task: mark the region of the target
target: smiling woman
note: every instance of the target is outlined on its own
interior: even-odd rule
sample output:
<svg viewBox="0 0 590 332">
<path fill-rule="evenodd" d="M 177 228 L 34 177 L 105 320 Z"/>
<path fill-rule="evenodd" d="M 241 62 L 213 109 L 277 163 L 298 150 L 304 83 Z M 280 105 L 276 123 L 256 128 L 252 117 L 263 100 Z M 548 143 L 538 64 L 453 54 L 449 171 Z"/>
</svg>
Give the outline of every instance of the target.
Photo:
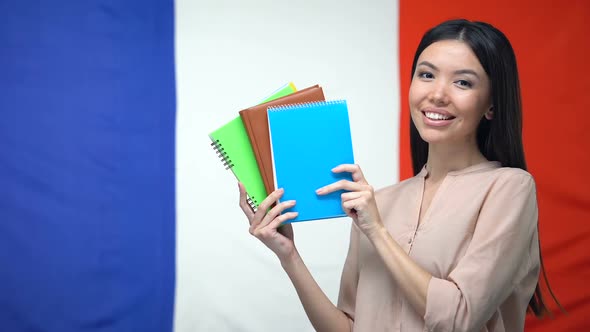
<svg viewBox="0 0 590 332">
<path fill-rule="evenodd" d="M 415 124 L 424 140 L 430 143 L 461 143 L 472 145 L 476 140 L 476 129 L 484 115 L 488 121 L 493 118 L 493 108 L 491 104 L 489 79 L 474 53 L 465 43 L 455 40 L 444 40 L 432 44 L 425 49 L 421 55 L 411 84 L 409 97 L 411 113 Z"/>
<path fill-rule="evenodd" d="M 412 77 L 409 100 L 412 117 L 410 124 L 410 141 L 412 148 L 412 162 L 414 174 L 418 173 L 427 160 L 429 146 L 427 140 L 422 137 L 418 130 L 419 122 L 415 122 L 415 102 L 412 97 L 420 98 L 421 82 L 435 82 L 435 89 L 429 87 L 435 106 L 447 102 L 452 98 L 452 108 L 464 108 L 465 98 L 474 104 L 470 107 L 477 109 L 472 120 L 476 122 L 476 130 L 470 130 L 476 135 L 479 151 L 489 160 L 500 160 L 503 166 L 518 167 L 526 170 L 522 140 L 522 118 L 520 88 L 516 58 L 510 42 L 503 33 L 488 24 L 480 22 L 466 22 L 459 20 L 448 22 L 430 30 L 422 39 L 415 54 L 412 66 Z M 447 72 L 439 72 L 435 59 L 447 67 Z M 440 89 L 437 85 L 443 86 L 445 79 L 447 85 L 453 85 L 456 89 Z M 441 98 L 440 93 L 446 94 Z"/>
<path fill-rule="evenodd" d="M 487 23 L 457 20 L 444 23 L 426 33 L 419 46 L 414 58 L 409 98 L 412 119 L 410 129 L 414 173 L 419 174 L 423 168 L 428 169 L 431 164 L 449 164 L 450 156 L 470 156 L 471 160 L 497 160 L 501 166 L 526 170 L 526 165 L 522 142 L 522 118 L 520 90 L 516 59 L 510 43 L 504 34 Z M 527 307 L 538 316 L 543 316 L 547 311 L 538 283 Z M 426 182 L 424 200 L 428 201 L 428 190 Z M 431 181 L 435 192 L 438 185 L 435 181 Z M 539 263 L 542 270 L 542 260 L 539 252 Z"/>
<path fill-rule="evenodd" d="M 477 128 L 482 121 L 490 121 L 493 117 L 493 107 L 491 102 L 490 79 L 470 47 L 462 41 L 456 40 L 442 40 L 433 43 L 426 47 L 419 57 L 410 87 L 409 100 L 413 126 L 416 128 L 422 141 L 429 143 L 430 157 L 453 155 L 459 153 L 468 155 L 475 163 L 487 160 L 477 148 Z"/>
<path fill-rule="evenodd" d="M 293 283 L 310 320 L 318 331 L 354 330 L 365 331 L 413 330 L 444 331 L 523 331 L 527 307 L 539 317 L 547 312 L 538 286 L 539 274 L 542 268 L 538 236 L 538 217 L 535 180 L 527 171 L 522 147 L 520 91 L 516 61 L 511 45 L 503 33 L 487 23 L 454 20 L 442 23 L 427 32 L 419 45 L 414 58 L 409 96 L 414 177 L 375 192 L 358 165 L 340 165 L 331 170 L 336 173 L 351 172 L 353 181 L 343 180 L 318 189 L 317 194 L 324 195 L 343 189 L 342 206 L 353 222 L 349 250 L 343 270 L 338 303 L 335 307 L 317 285 L 299 255 L 293 241 L 293 230 L 290 225 L 280 226 L 283 221 L 294 218 L 294 214 L 281 212 L 297 203 L 292 201 L 272 205 L 284 194 L 281 189 L 270 194 L 255 212 L 250 209 L 242 185 L 240 204 L 250 223 L 250 232 L 274 252 Z"/>
</svg>

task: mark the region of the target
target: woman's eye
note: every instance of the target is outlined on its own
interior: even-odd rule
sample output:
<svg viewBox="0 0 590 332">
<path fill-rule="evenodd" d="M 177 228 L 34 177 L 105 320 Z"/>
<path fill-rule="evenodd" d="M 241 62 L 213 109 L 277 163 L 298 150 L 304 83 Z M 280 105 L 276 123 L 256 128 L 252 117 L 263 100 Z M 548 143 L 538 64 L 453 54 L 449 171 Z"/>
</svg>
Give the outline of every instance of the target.
<svg viewBox="0 0 590 332">
<path fill-rule="evenodd" d="M 455 82 L 457 83 L 455 84 L 457 84 L 462 87 L 468 87 L 468 88 L 472 87 L 472 83 L 468 81 L 464 80 L 459 80 Z"/>
<path fill-rule="evenodd" d="M 434 78 L 434 76 L 429 72 L 419 72 L 418 75 L 419 78 L 430 79 Z"/>
</svg>

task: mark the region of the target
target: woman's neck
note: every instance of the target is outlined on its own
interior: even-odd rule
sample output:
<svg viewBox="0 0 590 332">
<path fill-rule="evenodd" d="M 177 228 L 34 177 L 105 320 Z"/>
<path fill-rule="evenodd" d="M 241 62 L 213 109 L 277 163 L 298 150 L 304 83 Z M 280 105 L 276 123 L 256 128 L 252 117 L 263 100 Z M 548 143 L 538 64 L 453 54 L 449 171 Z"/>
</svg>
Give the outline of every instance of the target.
<svg viewBox="0 0 590 332">
<path fill-rule="evenodd" d="M 487 161 L 487 160 L 479 150 L 476 144 L 467 144 L 463 145 L 449 144 L 429 144 L 427 164 L 426 167 L 428 171 L 428 178 L 433 182 L 437 182 L 441 180 L 446 176 L 448 172 L 455 171 Z"/>
</svg>

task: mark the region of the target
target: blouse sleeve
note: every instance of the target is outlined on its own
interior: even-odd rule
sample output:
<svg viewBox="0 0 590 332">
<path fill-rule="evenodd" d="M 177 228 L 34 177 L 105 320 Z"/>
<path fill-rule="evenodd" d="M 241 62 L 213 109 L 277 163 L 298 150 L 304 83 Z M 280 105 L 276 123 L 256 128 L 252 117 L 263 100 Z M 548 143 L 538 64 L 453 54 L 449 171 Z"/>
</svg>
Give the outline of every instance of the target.
<svg viewBox="0 0 590 332">
<path fill-rule="evenodd" d="M 354 221 L 351 225 L 350 242 L 348 252 L 344 265 L 342 273 L 337 307 L 346 314 L 349 318 L 352 327 L 355 315 L 356 296 L 359 277 L 358 255 L 359 243 L 359 231 Z"/>
<path fill-rule="evenodd" d="M 530 247 L 536 233 L 538 216 L 535 183 L 529 173 L 519 172 L 515 173 L 508 173 L 500 177 L 489 192 L 480 212 L 471 242 L 464 257 L 462 257 L 446 279 L 432 278 L 428 286 L 425 316 L 424 317 L 427 331 L 472 331 L 479 330 L 505 300 L 530 269 Z"/>
</svg>

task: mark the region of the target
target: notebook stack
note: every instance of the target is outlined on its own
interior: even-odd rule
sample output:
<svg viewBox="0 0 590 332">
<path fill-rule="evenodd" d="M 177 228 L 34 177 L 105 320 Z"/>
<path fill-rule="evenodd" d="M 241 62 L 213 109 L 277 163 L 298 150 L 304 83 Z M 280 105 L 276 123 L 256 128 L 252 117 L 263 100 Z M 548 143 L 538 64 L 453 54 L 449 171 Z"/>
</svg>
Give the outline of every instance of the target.
<svg viewBox="0 0 590 332">
<path fill-rule="evenodd" d="M 209 134 L 212 146 L 217 153 L 225 167 L 233 172 L 238 181 L 242 182 L 248 194 L 248 199 L 252 208 L 256 209 L 265 198 L 277 188 L 284 188 L 284 194 L 281 200 L 296 200 L 296 206 L 284 212 L 293 211 L 298 212 L 298 217 L 288 222 L 296 222 L 332 218 L 345 216 L 340 200 L 341 191 L 323 196 L 316 195 L 315 190 L 328 184 L 344 179 L 352 180 L 349 173 L 332 174 L 331 169 L 340 164 L 353 164 L 354 160 L 347 105 L 345 100 L 326 100 L 321 86 L 315 85 L 298 91 L 291 82 L 279 89 L 261 103 L 241 110 L 238 116 Z"/>
</svg>

